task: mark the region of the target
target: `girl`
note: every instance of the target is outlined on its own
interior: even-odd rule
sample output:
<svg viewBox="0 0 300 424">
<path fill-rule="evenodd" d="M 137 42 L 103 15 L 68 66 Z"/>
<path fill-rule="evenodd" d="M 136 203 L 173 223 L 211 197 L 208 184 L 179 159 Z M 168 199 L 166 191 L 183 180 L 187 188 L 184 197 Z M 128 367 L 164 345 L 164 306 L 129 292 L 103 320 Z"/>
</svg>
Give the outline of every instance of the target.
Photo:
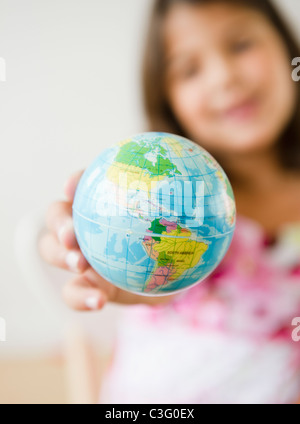
<svg viewBox="0 0 300 424">
<path fill-rule="evenodd" d="M 88 265 L 79 250 L 72 227 L 71 212 L 72 201 L 80 174 L 71 178 L 64 189 L 69 200 L 51 205 L 47 218 L 49 233 L 41 240 L 40 249 L 43 257 L 50 263 L 79 273 L 64 289 L 65 300 L 72 307 L 80 310 L 101 309 L 107 301 L 138 305 L 128 307 L 124 313 L 112 362 L 102 387 L 100 402 L 120 403 L 296 403 L 300 395 L 300 345 L 293 338 L 292 320 L 300 315 L 300 86 L 293 82 L 291 60 L 300 55 L 298 47 L 286 25 L 268 0 L 155 0 L 145 53 L 143 79 L 145 104 L 150 130 L 171 132 L 184 136 L 200 144 L 218 160 L 230 178 L 235 195 L 238 215 L 235 234 L 230 249 L 218 269 L 199 285 L 179 294 L 158 299 L 139 297 L 115 288 L 96 274 Z"/>
</svg>

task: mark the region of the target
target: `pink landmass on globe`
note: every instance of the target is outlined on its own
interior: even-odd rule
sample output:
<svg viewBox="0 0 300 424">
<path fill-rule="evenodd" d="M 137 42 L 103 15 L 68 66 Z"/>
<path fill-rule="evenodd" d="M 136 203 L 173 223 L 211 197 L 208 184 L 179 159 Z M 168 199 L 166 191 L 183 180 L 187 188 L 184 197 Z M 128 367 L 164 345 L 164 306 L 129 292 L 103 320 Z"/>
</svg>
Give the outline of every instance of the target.
<svg viewBox="0 0 300 424">
<path fill-rule="evenodd" d="M 177 271 L 172 267 L 162 266 L 164 267 L 161 267 L 157 268 L 149 280 L 146 287 L 145 292 L 149 292 L 157 288 L 157 287 L 161 287 L 166 284 L 170 281 L 172 280 L 172 275 Z"/>
<path fill-rule="evenodd" d="M 176 230 L 177 229 L 177 225 L 176 222 L 171 222 L 167 220 L 164 218 L 163 217 L 160 221 L 159 220 L 160 224 L 166 227 L 166 232 L 169 233 L 172 231 Z"/>
</svg>

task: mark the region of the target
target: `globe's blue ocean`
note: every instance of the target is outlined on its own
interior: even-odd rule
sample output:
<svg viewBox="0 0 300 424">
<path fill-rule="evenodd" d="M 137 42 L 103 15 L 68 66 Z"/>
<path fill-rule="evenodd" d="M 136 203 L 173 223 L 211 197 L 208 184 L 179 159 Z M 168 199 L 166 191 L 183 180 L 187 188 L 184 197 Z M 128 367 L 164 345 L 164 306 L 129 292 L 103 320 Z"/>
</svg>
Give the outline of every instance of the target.
<svg viewBox="0 0 300 424">
<path fill-rule="evenodd" d="M 187 288 L 205 279 L 219 264 L 228 250 L 234 232 L 236 212 L 233 192 L 227 177 L 220 166 L 211 155 L 198 145 L 187 139 L 167 133 L 143 133 L 118 143 L 102 152 L 84 173 L 77 188 L 73 206 L 73 215 L 75 231 L 81 250 L 92 267 L 108 281 L 121 288 L 138 294 L 154 296 L 170 294 Z"/>
</svg>

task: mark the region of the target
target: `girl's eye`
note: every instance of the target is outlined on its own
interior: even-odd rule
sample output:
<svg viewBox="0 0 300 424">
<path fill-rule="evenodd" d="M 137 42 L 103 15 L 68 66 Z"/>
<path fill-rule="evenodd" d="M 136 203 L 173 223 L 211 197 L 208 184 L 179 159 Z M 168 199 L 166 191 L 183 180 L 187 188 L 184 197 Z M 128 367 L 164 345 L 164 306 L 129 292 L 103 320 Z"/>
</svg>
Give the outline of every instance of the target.
<svg viewBox="0 0 300 424">
<path fill-rule="evenodd" d="M 248 39 L 244 39 L 246 40 L 242 40 L 233 44 L 231 48 L 232 52 L 237 53 L 243 52 L 249 49 L 253 46 L 253 44 L 252 40 Z"/>
<path fill-rule="evenodd" d="M 184 68 L 183 68 L 180 70 L 178 70 L 178 77 L 183 80 L 187 80 L 192 78 L 197 75 L 198 71 L 199 71 L 197 66 L 192 66 Z"/>
</svg>

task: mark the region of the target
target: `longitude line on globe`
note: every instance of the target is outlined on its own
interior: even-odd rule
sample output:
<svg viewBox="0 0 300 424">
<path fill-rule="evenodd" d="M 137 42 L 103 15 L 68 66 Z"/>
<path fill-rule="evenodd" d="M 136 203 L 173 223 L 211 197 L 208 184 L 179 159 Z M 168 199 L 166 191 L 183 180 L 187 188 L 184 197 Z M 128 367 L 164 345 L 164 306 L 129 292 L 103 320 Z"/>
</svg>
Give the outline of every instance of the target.
<svg viewBox="0 0 300 424">
<path fill-rule="evenodd" d="M 125 266 L 126 284 L 128 290 L 129 290 L 128 277 L 128 261 L 129 245 L 129 241 L 130 237 L 128 235 L 127 240 L 127 244 L 126 257 Z M 131 159 L 126 168 L 124 172 L 125 174 L 128 170 L 129 166 L 131 166 L 132 163 L 140 153 L 143 149 L 145 147 L 142 147 Z M 132 228 L 132 224 L 133 216 L 131 213 L 130 222 L 130 229 Z M 142 175 L 142 172 L 140 175 L 139 183 L 140 183 Z M 144 163 L 145 164 L 146 162 L 146 158 Z M 128 186 L 127 189 L 126 191 L 128 191 Z M 128 201 L 128 197 L 127 200 Z M 127 203 L 128 206 L 128 202 Z"/>
<path fill-rule="evenodd" d="M 186 174 L 190 182 L 191 179 L 192 180 L 190 173 L 186 165 L 184 160 L 182 160 L 186 158 L 181 157 L 179 158 L 181 161 L 183 166 L 186 171 Z M 184 274 L 182 280 L 180 280 L 182 285 L 185 281 L 189 276 L 188 273 L 189 275 L 188 271 L 186 271 L 182 274 Z M 194 255 L 192 255 L 190 266 L 192 264 L 194 257 Z M 183 209 L 184 207 L 185 202 L 185 198 L 184 196 L 183 205 Z M 189 159 L 192 157 L 185 157 Z M 184 252 L 186 252 L 186 248 L 185 247 Z M 185 192 L 184 195 L 185 197 Z M 200 156 L 199 154 L 198 156 Z"/>
<path fill-rule="evenodd" d="M 148 279 L 148 274 L 149 276 L 151 272 L 149 270 L 150 261 L 148 261 L 148 265 L 144 268 L 146 268 L 146 275 L 147 277 L 144 283 L 143 289 L 142 291 L 144 292 L 146 287 L 144 286 L 146 286 L 146 282 Z M 147 159 L 146 159 L 144 155 L 145 162 L 144 160 L 143 169 L 144 169 Z M 152 243 L 151 245 L 151 251 L 149 257 L 151 260 L 152 247 Z M 142 174 L 141 172 L 139 183 L 140 183 L 142 176 L 143 171 L 142 169 Z M 147 193 L 148 195 L 148 201 L 149 199 L 149 193 Z"/>
</svg>

